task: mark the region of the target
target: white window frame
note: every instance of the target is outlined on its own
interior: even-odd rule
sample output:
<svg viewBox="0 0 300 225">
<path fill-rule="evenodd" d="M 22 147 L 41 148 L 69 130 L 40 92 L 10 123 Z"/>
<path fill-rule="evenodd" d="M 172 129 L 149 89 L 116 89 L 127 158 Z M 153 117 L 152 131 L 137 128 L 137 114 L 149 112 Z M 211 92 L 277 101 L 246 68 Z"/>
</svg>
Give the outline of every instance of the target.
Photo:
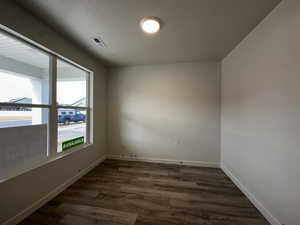
<svg viewBox="0 0 300 225">
<path fill-rule="evenodd" d="M 4 33 L 11 38 L 15 39 L 31 47 L 43 52 L 48 55 L 50 60 L 49 65 L 49 104 L 29 104 L 7 103 L 0 103 L 0 107 L 3 106 L 22 107 L 37 108 L 48 108 L 48 150 L 47 159 L 39 164 L 33 165 L 29 165 L 29 168 L 23 169 L 22 171 L 14 172 L 3 179 L 0 179 L 0 183 L 4 182 L 12 178 L 53 161 L 83 149 L 85 149 L 93 144 L 93 75 L 93 71 L 86 68 L 70 60 L 63 56 L 58 54 L 39 44 L 10 29 L 0 24 L 0 31 Z M 57 61 L 58 59 L 63 61 L 87 73 L 86 88 L 86 107 L 73 106 L 57 105 Z M 57 113 L 59 108 L 71 109 L 86 110 L 86 139 L 84 144 L 75 147 L 66 151 L 58 152 L 58 135 L 57 137 L 58 130 L 57 117 Z"/>
</svg>

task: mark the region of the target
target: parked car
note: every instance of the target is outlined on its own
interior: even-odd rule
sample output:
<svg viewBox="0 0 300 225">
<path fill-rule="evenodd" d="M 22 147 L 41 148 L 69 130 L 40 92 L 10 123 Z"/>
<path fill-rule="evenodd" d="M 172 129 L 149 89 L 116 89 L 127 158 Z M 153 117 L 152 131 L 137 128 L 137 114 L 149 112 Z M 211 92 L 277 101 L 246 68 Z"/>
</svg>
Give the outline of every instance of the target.
<svg viewBox="0 0 300 225">
<path fill-rule="evenodd" d="M 67 109 L 59 109 L 58 112 L 58 123 L 62 123 L 66 125 L 70 124 L 72 122 L 84 122 L 86 119 L 86 115 L 81 113 L 79 110 Z"/>
</svg>

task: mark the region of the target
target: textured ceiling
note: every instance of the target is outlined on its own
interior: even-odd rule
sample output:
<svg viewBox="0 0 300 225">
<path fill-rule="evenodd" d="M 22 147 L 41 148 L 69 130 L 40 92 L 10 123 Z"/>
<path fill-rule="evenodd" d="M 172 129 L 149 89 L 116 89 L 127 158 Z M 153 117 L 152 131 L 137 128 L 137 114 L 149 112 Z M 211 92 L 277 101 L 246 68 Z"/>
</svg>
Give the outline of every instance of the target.
<svg viewBox="0 0 300 225">
<path fill-rule="evenodd" d="M 96 56 L 108 65 L 131 65 L 167 63 L 207 60 L 221 60 L 278 4 L 281 0 L 83 0 L 53 0 L 49 1 L 33 0 L 17 0 L 17 2 L 54 28 L 73 40 Z M 146 35 L 139 29 L 139 21 L 146 16 L 155 16 L 161 19 L 163 23 L 162 29 L 158 34 L 153 36 Z M 101 37 L 107 46 L 103 48 L 92 42 L 92 37 Z"/>
</svg>

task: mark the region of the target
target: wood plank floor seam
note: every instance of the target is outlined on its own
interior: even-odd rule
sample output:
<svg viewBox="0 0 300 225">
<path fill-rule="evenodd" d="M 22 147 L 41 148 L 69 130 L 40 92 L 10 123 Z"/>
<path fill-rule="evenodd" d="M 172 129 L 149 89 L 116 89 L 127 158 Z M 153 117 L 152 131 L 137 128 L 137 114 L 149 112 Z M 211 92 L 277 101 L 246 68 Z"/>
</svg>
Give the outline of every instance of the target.
<svg viewBox="0 0 300 225">
<path fill-rule="evenodd" d="M 267 221 L 243 194 L 220 169 L 142 162 L 110 160 L 106 160 L 102 164 L 80 179 L 59 195 L 20 223 L 20 225 L 125 225 L 270 225 Z"/>
</svg>

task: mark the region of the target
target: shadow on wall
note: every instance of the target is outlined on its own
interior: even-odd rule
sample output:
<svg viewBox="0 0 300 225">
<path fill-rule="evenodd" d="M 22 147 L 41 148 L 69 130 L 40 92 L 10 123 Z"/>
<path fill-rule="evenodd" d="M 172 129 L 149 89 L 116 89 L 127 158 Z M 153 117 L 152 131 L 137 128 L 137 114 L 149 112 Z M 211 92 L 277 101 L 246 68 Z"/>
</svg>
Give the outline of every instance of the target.
<svg viewBox="0 0 300 225">
<path fill-rule="evenodd" d="M 111 78 L 109 87 L 109 144 L 110 154 L 134 157 L 143 157 L 180 160 L 197 160 L 213 162 L 217 162 L 219 152 L 218 145 L 219 114 L 218 107 L 218 93 L 217 88 L 208 83 L 217 78 L 204 79 L 200 76 L 192 74 L 184 77 L 180 76 L 168 76 L 163 78 L 154 76 L 141 78 L 117 76 Z M 201 88 L 201 86 L 206 86 L 206 88 Z"/>
</svg>

